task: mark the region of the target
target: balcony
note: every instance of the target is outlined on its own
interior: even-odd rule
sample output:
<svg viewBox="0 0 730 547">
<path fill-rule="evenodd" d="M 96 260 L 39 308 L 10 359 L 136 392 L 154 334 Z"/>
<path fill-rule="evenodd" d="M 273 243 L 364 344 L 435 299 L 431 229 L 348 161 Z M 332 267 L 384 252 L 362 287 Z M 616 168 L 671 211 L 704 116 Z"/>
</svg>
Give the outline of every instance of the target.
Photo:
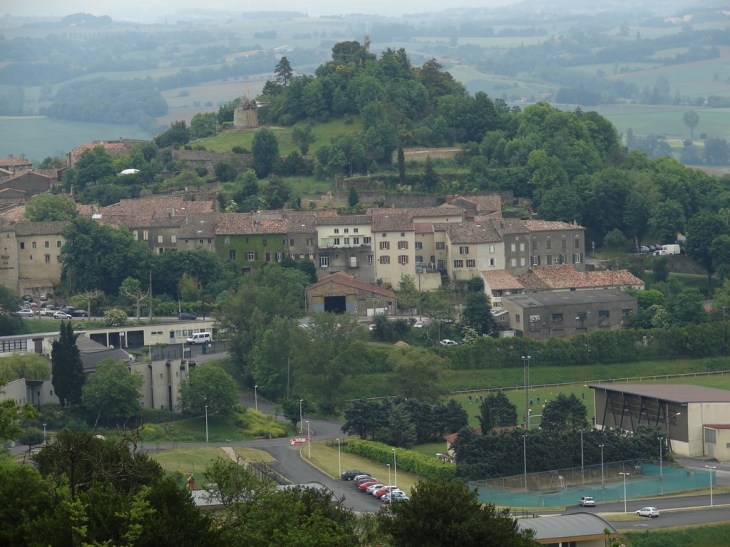
<svg viewBox="0 0 730 547">
<path fill-rule="evenodd" d="M 364 249 L 362 250 L 370 249 L 371 245 L 362 243 L 358 244 L 343 244 L 344 238 L 320 238 L 319 248 L 322 249 Z M 339 243 L 335 243 L 335 239 L 339 239 Z"/>
</svg>

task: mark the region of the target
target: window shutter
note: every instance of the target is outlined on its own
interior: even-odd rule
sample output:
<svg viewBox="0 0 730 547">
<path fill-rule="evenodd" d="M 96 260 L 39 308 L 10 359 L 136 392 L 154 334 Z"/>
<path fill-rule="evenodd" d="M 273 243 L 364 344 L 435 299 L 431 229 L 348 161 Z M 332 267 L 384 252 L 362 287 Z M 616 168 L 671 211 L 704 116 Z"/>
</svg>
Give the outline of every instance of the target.
<svg viewBox="0 0 730 547">
<path fill-rule="evenodd" d="M 408 255 L 405 255 L 405 262 L 406 264 L 409 263 L 409 259 Z M 406 249 L 407 247 L 407 242 L 406 244 Z"/>
<path fill-rule="evenodd" d="M 383 258 L 381 255 L 379 258 L 379 263 L 382 264 L 383 264 Z"/>
<path fill-rule="evenodd" d="M 539 266 L 541 263 L 541 258 L 539 254 L 537 257 L 537 265 Z"/>
<path fill-rule="evenodd" d="M 404 249 L 408 249 L 408 241 L 404 241 Z"/>
</svg>

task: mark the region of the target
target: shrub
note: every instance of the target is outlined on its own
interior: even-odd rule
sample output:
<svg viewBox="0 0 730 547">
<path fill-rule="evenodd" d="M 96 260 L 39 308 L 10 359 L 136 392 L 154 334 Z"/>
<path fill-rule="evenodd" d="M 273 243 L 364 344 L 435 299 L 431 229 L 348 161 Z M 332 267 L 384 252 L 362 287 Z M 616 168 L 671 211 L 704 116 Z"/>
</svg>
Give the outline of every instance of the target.
<svg viewBox="0 0 730 547">
<path fill-rule="evenodd" d="M 456 474 L 456 466 L 414 451 L 402 450 L 397 450 L 397 464 L 399 468 L 425 478 L 437 481 L 452 481 Z M 389 465 L 393 460 L 393 452 L 391 446 L 375 442 L 363 440 L 352 440 L 347 443 L 347 451 Z"/>
<path fill-rule="evenodd" d="M 104 311 L 104 325 L 108 327 L 117 327 L 124 326 L 127 321 L 127 314 L 122 310 L 118 308 L 112 308 Z"/>
</svg>

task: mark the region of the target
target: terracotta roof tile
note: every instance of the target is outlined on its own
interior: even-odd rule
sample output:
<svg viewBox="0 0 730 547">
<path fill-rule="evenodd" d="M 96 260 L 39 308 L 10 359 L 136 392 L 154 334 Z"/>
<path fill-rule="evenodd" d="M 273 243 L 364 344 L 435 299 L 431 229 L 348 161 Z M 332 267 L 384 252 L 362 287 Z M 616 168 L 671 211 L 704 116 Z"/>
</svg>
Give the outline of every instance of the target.
<svg viewBox="0 0 730 547">
<path fill-rule="evenodd" d="M 215 236 L 217 223 L 220 215 L 219 213 L 203 213 L 197 214 L 187 215 L 177 234 L 178 238 L 186 239 L 203 238 L 211 238 Z"/>
<path fill-rule="evenodd" d="M 576 224 L 572 224 L 560 221 L 532 220 L 525 221 L 527 227 L 530 232 L 560 230 L 584 230 L 585 228 Z"/>
<path fill-rule="evenodd" d="M 395 213 L 386 212 L 388 213 L 383 213 L 373 214 L 372 219 L 372 230 L 375 232 L 400 231 L 414 231 L 412 216 L 408 213 L 399 212 Z"/>
<path fill-rule="evenodd" d="M 495 219 L 493 222 L 495 228 L 503 234 L 516 234 L 529 233 L 529 229 L 527 228 L 526 221 L 519 219 Z"/>
<path fill-rule="evenodd" d="M 460 201 L 465 201 L 473 204 L 477 213 L 492 213 L 496 211 L 501 211 L 502 202 L 500 194 L 492 194 L 494 195 L 470 196 L 472 195 L 462 196 L 454 196 L 453 204 L 458 205 Z"/>
<path fill-rule="evenodd" d="M 4 158 L 0 158 L 0 167 L 15 167 L 32 166 L 32 162 L 24 158 L 16 157 L 8 157 Z"/>
<path fill-rule="evenodd" d="M 482 271 L 481 274 L 491 290 L 501 290 L 524 289 L 524 286 L 513 276 L 505 270 L 491 270 L 489 271 Z"/>
<path fill-rule="evenodd" d="M 433 233 L 434 231 L 434 223 L 413 223 L 415 233 L 422 233 L 420 234 Z"/>
<path fill-rule="evenodd" d="M 340 272 L 336 272 L 319 280 L 315 283 L 309 286 L 308 290 L 325 284 L 331 282 L 341 284 L 362 290 L 372 292 L 387 297 L 396 299 L 396 295 L 392 291 L 357 279 L 353 276 Z"/>
<path fill-rule="evenodd" d="M 64 228 L 71 223 L 67 221 L 52 221 L 50 222 L 17 222 L 14 226 L 15 233 L 19 236 L 42 235 L 57 235 Z"/>
<path fill-rule="evenodd" d="M 571 265 L 563 265 L 559 266 L 533 266 L 528 273 L 516 277 L 528 291 L 535 291 L 578 288 L 618 287 L 630 285 L 643 285 L 643 281 L 626 270 L 621 270 L 613 272 L 609 271 L 577 272 Z"/>
<path fill-rule="evenodd" d="M 502 238 L 491 223 L 462 222 L 450 224 L 447 230 L 451 244 L 466 243 L 484 243 L 501 241 Z"/>
</svg>

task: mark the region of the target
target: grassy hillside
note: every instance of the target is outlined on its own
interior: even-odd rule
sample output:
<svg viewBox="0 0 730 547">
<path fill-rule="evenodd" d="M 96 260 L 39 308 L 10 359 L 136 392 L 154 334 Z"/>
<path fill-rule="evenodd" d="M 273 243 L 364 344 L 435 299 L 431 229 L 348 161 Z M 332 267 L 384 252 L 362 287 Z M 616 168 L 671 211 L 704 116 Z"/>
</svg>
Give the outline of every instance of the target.
<svg viewBox="0 0 730 547">
<path fill-rule="evenodd" d="M 253 138 L 256 131 L 226 131 L 213 137 L 198 141 L 209 150 L 220 152 L 228 152 L 235 146 L 240 146 L 249 150 L 251 149 Z M 359 120 L 355 117 L 352 124 L 347 125 L 343 119 L 339 119 L 323 124 L 317 124 L 314 129 L 317 139 L 310 147 L 310 154 L 322 145 L 329 144 L 332 138 L 344 134 L 362 130 Z M 281 155 L 287 155 L 298 148 L 291 139 L 293 127 L 271 127 L 278 140 Z"/>
</svg>

